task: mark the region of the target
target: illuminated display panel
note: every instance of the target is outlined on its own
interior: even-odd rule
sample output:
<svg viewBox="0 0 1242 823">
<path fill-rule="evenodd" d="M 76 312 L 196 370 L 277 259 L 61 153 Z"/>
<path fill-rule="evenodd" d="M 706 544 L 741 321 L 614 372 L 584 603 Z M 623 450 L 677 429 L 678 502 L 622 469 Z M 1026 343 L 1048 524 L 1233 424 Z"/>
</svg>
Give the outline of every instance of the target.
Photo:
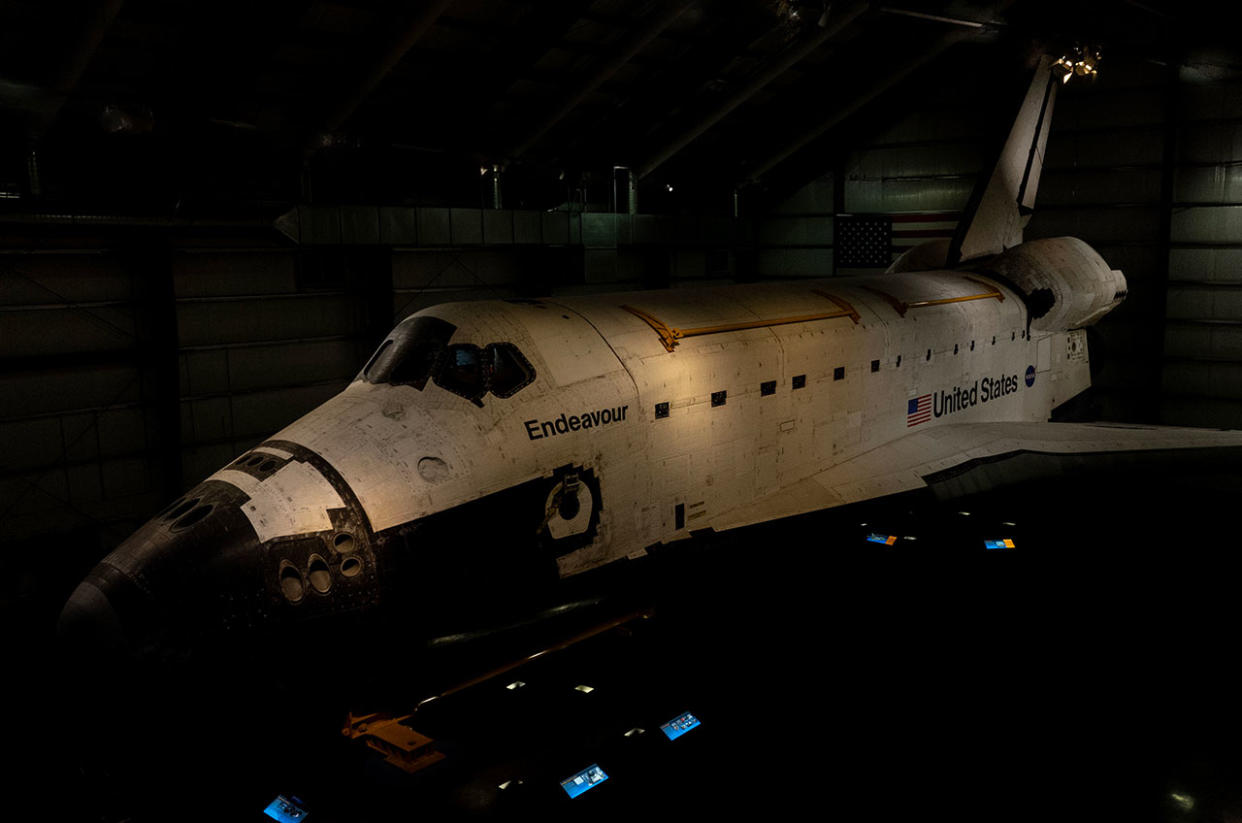
<svg viewBox="0 0 1242 823">
<path fill-rule="evenodd" d="M 897 539 L 896 536 L 872 533 L 867 536 L 866 540 L 869 542 L 890 546 L 895 545 Z"/>
<path fill-rule="evenodd" d="M 986 549 L 1015 549 L 1015 542 L 1011 539 L 999 539 L 995 540 L 989 539 L 984 541 Z"/>
<path fill-rule="evenodd" d="M 692 714 L 687 712 L 662 725 L 660 728 L 665 733 L 669 740 L 674 740 L 690 730 L 699 726 L 701 722 Z"/>
<path fill-rule="evenodd" d="M 608 777 L 602 770 L 598 764 L 594 764 L 569 778 L 561 782 L 561 786 L 571 798 L 575 798 L 585 792 L 608 779 Z"/>
<path fill-rule="evenodd" d="M 308 818 L 308 813 L 292 800 L 282 795 L 273 800 L 264 811 L 267 816 L 281 823 L 300 823 Z"/>
</svg>

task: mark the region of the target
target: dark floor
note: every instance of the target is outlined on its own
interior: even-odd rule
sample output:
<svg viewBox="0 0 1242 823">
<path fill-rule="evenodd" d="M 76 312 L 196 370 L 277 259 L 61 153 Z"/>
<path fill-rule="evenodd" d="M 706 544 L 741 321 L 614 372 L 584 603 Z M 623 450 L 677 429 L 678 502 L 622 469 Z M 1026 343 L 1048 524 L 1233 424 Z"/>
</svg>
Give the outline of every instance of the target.
<svg viewBox="0 0 1242 823">
<path fill-rule="evenodd" d="M 578 606 L 523 627 L 430 644 L 414 631 L 395 631 L 374 642 L 332 634 L 245 657 L 136 671 L 73 666 L 51 652 L 52 596 L 11 606 L 8 745 L 20 764 L 8 772 L 10 807 L 28 806 L 42 821 L 267 821 L 262 809 L 279 794 L 301 798 L 313 821 L 377 821 L 482 817 L 748 815 L 770 819 L 842 816 L 879 821 L 920 819 L 1242 821 L 1242 721 L 1236 686 L 1239 491 L 1233 471 L 1217 466 L 1198 473 L 1157 470 L 1077 477 L 941 502 L 926 493 L 707 540 L 578 582 L 560 594 Z M 415 776 L 400 772 L 339 731 L 347 710 L 409 712 L 423 697 L 637 609 L 651 613 L 422 708 L 410 725 L 437 740 L 447 759 Z M 609 778 L 571 801 L 559 783 L 595 763 Z M 686 711 L 702 725 L 671 742 L 658 727 Z M 1013 538 L 1014 550 L 986 550 L 984 539 Z M 897 537 L 892 547 L 866 541 L 871 534 Z"/>
</svg>

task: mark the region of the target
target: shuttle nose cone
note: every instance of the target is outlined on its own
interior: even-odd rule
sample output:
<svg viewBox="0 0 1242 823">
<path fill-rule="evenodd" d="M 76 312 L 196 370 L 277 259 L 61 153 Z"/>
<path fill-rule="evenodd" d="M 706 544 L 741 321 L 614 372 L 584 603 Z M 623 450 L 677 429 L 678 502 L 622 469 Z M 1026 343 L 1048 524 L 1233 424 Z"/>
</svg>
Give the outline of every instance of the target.
<svg viewBox="0 0 1242 823">
<path fill-rule="evenodd" d="M 58 634 L 65 647 L 76 653 L 105 653 L 119 650 L 125 646 L 125 633 L 119 616 L 104 588 L 110 588 L 105 582 L 88 579 L 77 586 L 61 613 L 58 626 Z"/>
</svg>

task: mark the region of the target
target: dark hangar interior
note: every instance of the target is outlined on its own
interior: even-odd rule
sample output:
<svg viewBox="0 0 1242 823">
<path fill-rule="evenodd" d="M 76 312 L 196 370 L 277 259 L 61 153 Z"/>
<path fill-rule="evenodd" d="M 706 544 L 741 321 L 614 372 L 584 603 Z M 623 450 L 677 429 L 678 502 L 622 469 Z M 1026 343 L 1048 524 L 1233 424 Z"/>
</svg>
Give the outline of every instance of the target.
<svg viewBox="0 0 1242 823">
<path fill-rule="evenodd" d="M 341 390 L 398 320 L 434 304 L 875 274 L 920 241 L 949 237 L 1010 122 L 1037 56 L 1088 58 L 1099 74 L 1069 81 L 1058 96 L 1037 208 L 1026 237 L 1080 236 L 1127 276 L 1128 300 L 1089 333 L 1094 387 L 1067 415 L 1126 423 L 1242 429 L 1242 51 L 1216 5 L 1171 1 L 509 0 L 172 0 L 1 0 L 0 28 L 0 607 L 5 618 L 9 769 L 0 807 L 62 821 L 352 820 L 739 814 L 786 820 L 805 809 L 884 821 L 925 817 L 1135 819 L 1185 823 L 1242 821 L 1238 702 L 1228 689 L 1236 613 L 1236 456 L 1142 462 L 1101 472 L 1073 466 L 996 491 L 964 481 L 949 500 L 918 497 L 699 542 L 650 575 L 630 571 L 576 585 L 537 612 L 425 635 L 391 628 L 277 639 L 237 659 L 127 663 L 67 658 L 56 639 L 59 609 L 91 565 L 189 487 Z M 1009 553 L 968 552 L 982 518 L 1012 524 L 1018 547 Z M 413 774 L 383 760 L 394 731 L 435 739 L 406 746 Z M 864 543 L 866 519 L 912 539 L 888 550 Z M 562 782 L 597 766 L 608 779 L 572 800 Z M 412 721 L 350 740 L 365 712 Z M 681 717 L 684 738 L 659 732 Z"/>
</svg>

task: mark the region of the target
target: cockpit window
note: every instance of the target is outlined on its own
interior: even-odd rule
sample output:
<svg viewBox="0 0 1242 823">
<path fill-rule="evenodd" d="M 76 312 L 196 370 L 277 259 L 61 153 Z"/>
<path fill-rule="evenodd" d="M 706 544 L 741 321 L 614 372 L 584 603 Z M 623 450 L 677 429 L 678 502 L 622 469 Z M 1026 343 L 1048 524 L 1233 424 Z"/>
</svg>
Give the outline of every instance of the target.
<svg viewBox="0 0 1242 823">
<path fill-rule="evenodd" d="M 534 380 L 535 374 L 533 367 L 512 343 L 494 343 L 487 346 L 485 354 L 488 389 L 495 395 L 502 398 L 510 397 Z"/>
<path fill-rule="evenodd" d="M 441 352 L 456 329 L 454 325 L 438 318 L 423 316 L 401 324 L 394 331 L 391 337 L 382 344 L 364 370 L 363 375 L 368 382 L 409 385 L 419 390 L 424 388 Z"/>
<path fill-rule="evenodd" d="M 477 403 L 487 390 L 482 360 L 482 353 L 478 347 L 472 344 L 454 344 L 446 349 L 435 371 L 434 378 L 437 385 Z"/>
<path fill-rule="evenodd" d="M 369 382 L 411 386 L 421 391 L 430 377 L 439 386 L 482 406 L 481 398 L 489 392 L 501 398 L 509 398 L 536 379 L 535 369 L 513 343 L 492 343 L 483 348 L 469 343 L 447 344 L 457 327 L 439 318 L 424 316 L 415 318 L 398 326 L 390 337 L 382 343 L 363 371 L 363 378 Z"/>
</svg>

